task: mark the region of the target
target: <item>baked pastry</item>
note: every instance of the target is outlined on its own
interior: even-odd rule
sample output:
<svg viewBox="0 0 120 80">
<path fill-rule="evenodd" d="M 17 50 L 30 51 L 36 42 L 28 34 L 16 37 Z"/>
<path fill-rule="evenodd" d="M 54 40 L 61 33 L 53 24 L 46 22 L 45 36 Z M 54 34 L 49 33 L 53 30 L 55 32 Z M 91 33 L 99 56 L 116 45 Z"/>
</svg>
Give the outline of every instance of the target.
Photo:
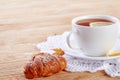
<svg viewBox="0 0 120 80">
<path fill-rule="evenodd" d="M 29 60 L 26 64 L 24 70 L 25 68 L 24 73 L 26 78 L 31 79 L 38 77 L 42 77 L 49 76 L 53 74 L 57 73 L 65 69 L 66 65 L 66 61 L 65 58 L 61 57 L 63 56 L 59 54 L 61 53 L 57 54 L 55 51 L 54 55 L 52 55 L 48 53 L 45 53 L 41 52 L 39 53 L 34 55 L 31 60 Z M 58 50 L 60 53 L 59 49 Z M 56 48 L 55 50 L 57 50 Z"/>
</svg>

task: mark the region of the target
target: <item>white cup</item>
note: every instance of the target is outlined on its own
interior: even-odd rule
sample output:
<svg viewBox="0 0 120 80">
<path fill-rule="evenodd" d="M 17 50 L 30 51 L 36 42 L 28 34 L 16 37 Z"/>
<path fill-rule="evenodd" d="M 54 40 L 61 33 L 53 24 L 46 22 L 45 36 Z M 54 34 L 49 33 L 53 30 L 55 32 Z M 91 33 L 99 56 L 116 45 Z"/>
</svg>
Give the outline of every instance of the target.
<svg viewBox="0 0 120 80">
<path fill-rule="evenodd" d="M 118 28 L 120 25 L 119 19 L 116 18 L 116 17 L 105 15 L 88 15 L 84 16 L 81 16 L 73 19 L 72 22 L 72 30 L 69 34 L 66 39 L 66 42 L 69 48 L 73 49 L 71 50 L 80 51 L 78 50 L 82 49 L 85 55 L 90 56 L 102 56 L 106 55 L 109 51 L 110 50 L 112 49 L 115 44 L 116 41 L 118 37 Z M 113 24 L 99 27 L 88 27 L 81 25 L 77 25 L 77 22 L 81 20 L 85 20 L 86 19 L 103 19 L 108 20 L 113 22 Z M 74 42 L 78 43 L 77 44 L 73 46 L 72 42 L 70 40 L 72 34 L 73 36 Z M 77 45 L 77 49 L 76 47 Z"/>
</svg>

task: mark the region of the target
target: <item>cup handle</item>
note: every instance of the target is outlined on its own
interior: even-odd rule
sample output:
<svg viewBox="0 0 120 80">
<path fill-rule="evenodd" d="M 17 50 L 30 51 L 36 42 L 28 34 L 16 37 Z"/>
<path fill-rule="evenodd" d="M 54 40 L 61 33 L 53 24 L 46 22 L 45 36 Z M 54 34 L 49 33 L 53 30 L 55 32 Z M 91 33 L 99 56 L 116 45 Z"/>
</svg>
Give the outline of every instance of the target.
<svg viewBox="0 0 120 80">
<path fill-rule="evenodd" d="M 70 44 L 70 38 L 72 33 L 75 33 L 75 32 L 72 31 L 67 35 L 67 37 L 66 37 L 66 43 L 67 43 L 67 45 L 70 48 L 75 50 L 80 50 L 80 48 L 74 48 L 71 46 L 71 44 Z M 77 32 L 76 33 L 77 33 Z"/>
</svg>

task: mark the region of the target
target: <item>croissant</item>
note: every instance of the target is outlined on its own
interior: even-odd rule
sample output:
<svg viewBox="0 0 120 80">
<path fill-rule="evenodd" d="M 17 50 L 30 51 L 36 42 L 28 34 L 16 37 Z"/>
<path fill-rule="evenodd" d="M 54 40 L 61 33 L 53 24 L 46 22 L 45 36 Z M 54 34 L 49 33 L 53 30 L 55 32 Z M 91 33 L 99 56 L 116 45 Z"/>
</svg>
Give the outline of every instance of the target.
<svg viewBox="0 0 120 80">
<path fill-rule="evenodd" d="M 57 73 L 65 69 L 66 65 L 66 61 L 65 58 L 62 57 L 62 55 L 56 54 L 52 55 L 48 53 L 45 53 L 41 52 L 39 53 L 34 55 L 31 60 L 29 60 L 26 64 L 24 68 L 24 73 L 26 78 L 31 79 L 38 77 L 42 77 L 49 76 L 53 74 Z"/>
</svg>

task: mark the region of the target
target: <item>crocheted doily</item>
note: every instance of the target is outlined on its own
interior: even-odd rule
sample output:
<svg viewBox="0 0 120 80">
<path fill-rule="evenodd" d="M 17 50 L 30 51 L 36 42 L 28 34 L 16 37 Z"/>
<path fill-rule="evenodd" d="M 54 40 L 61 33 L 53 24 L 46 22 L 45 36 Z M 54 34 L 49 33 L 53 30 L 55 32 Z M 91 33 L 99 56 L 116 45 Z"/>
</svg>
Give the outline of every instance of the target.
<svg viewBox="0 0 120 80">
<path fill-rule="evenodd" d="M 67 61 L 67 65 L 66 69 L 67 71 L 76 72 L 82 72 L 84 71 L 95 72 L 99 70 L 104 70 L 108 75 L 112 77 L 119 76 L 120 76 L 120 57 L 112 59 L 106 60 L 93 60 L 84 58 L 76 57 L 74 57 L 67 54 L 71 52 L 68 50 L 66 52 L 66 46 L 65 44 L 66 40 L 66 36 L 67 36 L 69 32 L 66 32 L 61 35 L 59 35 L 48 37 L 48 38 L 46 42 L 39 43 L 37 46 L 40 50 L 42 52 L 47 52 L 51 53 L 53 52 L 52 49 L 55 48 L 60 48 L 64 50 L 65 52 L 64 58 L 65 57 Z"/>
</svg>

